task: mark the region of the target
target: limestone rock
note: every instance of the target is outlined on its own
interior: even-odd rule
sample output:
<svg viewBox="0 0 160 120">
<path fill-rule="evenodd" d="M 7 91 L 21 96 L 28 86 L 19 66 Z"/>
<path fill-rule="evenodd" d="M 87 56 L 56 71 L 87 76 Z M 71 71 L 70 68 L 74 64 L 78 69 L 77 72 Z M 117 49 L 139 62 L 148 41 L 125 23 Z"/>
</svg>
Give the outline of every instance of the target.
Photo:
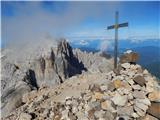
<svg viewBox="0 0 160 120">
<path fill-rule="evenodd" d="M 133 106 L 125 106 L 123 107 L 118 107 L 117 110 L 117 114 L 120 115 L 124 115 L 131 116 L 132 115 L 134 111 L 133 110 Z"/>
<path fill-rule="evenodd" d="M 32 118 L 32 116 L 30 114 L 26 113 L 21 113 L 19 119 L 20 120 L 31 120 Z"/>
<path fill-rule="evenodd" d="M 139 108 L 143 110 L 145 113 L 146 111 L 148 108 L 149 107 L 145 104 L 143 104 L 143 103 L 136 100 L 135 101 L 134 105 Z"/>
<path fill-rule="evenodd" d="M 138 107 L 134 105 L 134 110 L 136 111 L 139 116 L 145 116 L 145 112 Z"/>
<path fill-rule="evenodd" d="M 143 91 L 139 91 L 135 90 L 133 93 L 133 96 L 136 98 L 145 98 L 145 93 Z"/>
<path fill-rule="evenodd" d="M 98 100 L 102 99 L 103 95 L 103 94 L 99 92 L 95 92 L 94 96 L 92 97 Z"/>
<path fill-rule="evenodd" d="M 122 67 L 126 69 L 129 69 L 130 68 L 130 64 L 128 63 L 125 63 L 121 64 Z"/>
<path fill-rule="evenodd" d="M 126 104 L 127 100 L 128 100 L 127 95 L 125 95 L 123 96 L 117 93 L 116 94 L 112 99 L 112 100 L 114 103 L 115 104 L 119 106 L 124 106 Z"/>
</svg>

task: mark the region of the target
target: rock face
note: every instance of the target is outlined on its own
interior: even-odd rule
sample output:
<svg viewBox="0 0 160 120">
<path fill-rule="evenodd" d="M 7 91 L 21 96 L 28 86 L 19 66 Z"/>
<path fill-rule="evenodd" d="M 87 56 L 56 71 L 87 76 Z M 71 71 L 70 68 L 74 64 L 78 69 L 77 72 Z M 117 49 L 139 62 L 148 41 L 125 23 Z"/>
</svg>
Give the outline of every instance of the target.
<svg viewBox="0 0 160 120">
<path fill-rule="evenodd" d="M 73 54 L 71 46 L 65 41 L 67 40 L 62 39 L 59 43 L 57 49 L 55 53 L 52 48 L 51 51 L 47 53 L 47 55 L 42 56 L 36 60 L 33 64 L 34 64 L 32 68 L 35 72 L 36 77 L 38 86 L 40 86 L 44 84 L 48 86 L 51 86 L 57 84 L 62 83 L 65 79 L 77 74 L 79 74 L 83 71 L 81 70 L 88 70 L 84 67 L 83 63 L 80 63 L 79 61 Z"/>
<path fill-rule="evenodd" d="M 119 75 L 117 75 L 112 71 L 107 73 L 91 74 L 84 74 L 78 77 L 73 77 L 63 83 L 56 88 L 58 89 L 45 88 L 41 88 L 37 91 L 28 93 L 29 94 L 25 95 L 24 105 L 19 108 L 13 112 L 4 120 L 12 119 L 16 119 L 20 117 L 20 113 L 27 113 L 25 115 L 30 118 L 29 114 L 35 119 L 53 119 L 55 120 L 60 119 L 83 120 L 123 120 L 128 120 L 132 119 L 143 120 L 147 119 L 152 118 L 156 120 L 159 119 L 159 103 L 156 105 L 152 103 L 156 101 L 151 101 L 148 96 L 151 92 L 147 90 L 147 85 L 152 86 L 153 91 L 157 91 L 157 84 L 154 79 L 150 74 L 143 73 L 143 70 L 141 73 L 137 70 L 142 67 L 138 65 L 133 65 L 128 63 L 127 66 L 130 67 L 125 67 L 127 65 L 122 64 L 122 68 Z M 134 78 L 139 75 L 141 75 L 145 81 L 143 86 L 140 86 L 139 83 L 135 82 Z"/>
<path fill-rule="evenodd" d="M 77 57 L 80 62 L 82 62 L 87 69 L 88 72 L 93 73 L 103 73 L 111 71 L 113 68 L 113 59 L 111 58 L 107 59 L 101 55 L 103 54 L 99 52 L 100 53 L 94 53 L 90 52 L 90 53 L 80 51 L 79 49 L 74 49 L 76 50 L 73 50 L 74 55 Z"/>
</svg>

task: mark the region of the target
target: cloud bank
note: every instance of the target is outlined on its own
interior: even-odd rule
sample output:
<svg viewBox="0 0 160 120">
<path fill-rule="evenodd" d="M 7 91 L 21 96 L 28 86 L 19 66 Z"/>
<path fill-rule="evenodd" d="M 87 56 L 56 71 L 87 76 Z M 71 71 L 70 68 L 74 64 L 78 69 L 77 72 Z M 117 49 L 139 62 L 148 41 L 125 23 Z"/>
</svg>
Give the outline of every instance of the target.
<svg viewBox="0 0 160 120">
<path fill-rule="evenodd" d="M 60 2 L 54 2 L 49 6 L 47 7 L 51 8 L 55 8 L 58 6 L 60 11 L 57 11 L 53 9 L 47 10 L 47 9 L 43 7 L 43 3 L 41 2 L 3 2 L 1 7 L 9 6 L 13 9 L 14 13 L 13 15 L 9 16 L 2 15 L 2 43 L 6 45 L 4 46 L 24 45 L 29 43 L 34 44 L 35 44 L 39 41 L 51 40 L 57 38 L 61 37 L 65 37 L 68 32 L 78 28 L 76 27 L 82 23 L 88 16 L 95 19 L 99 18 L 104 12 L 110 12 L 115 10 L 112 8 L 116 8 L 117 5 L 118 7 L 118 3 L 110 2 L 104 4 L 103 2 L 68 2 L 63 4 Z M 2 13 L 5 12 L 2 8 Z M 63 9 L 63 11 L 60 10 Z"/>
</svg>

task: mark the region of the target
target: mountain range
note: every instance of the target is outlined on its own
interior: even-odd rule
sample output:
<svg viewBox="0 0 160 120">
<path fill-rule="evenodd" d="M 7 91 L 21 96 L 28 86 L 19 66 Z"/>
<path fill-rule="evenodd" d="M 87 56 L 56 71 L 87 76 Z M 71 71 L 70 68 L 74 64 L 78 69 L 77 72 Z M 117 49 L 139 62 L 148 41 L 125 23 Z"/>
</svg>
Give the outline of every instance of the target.
<svg viewBox="0 0 160 120">
<path fill-rule="evenodd" d="M 158 78 L 160 79 L 160 40 L 158 39 L 148 39 L 143 41 L 135 42 L 132 40 L 120 40 L 119 43 L 119 55 L 120 55 L 127 50 L 132 50 L 138 53 L 140 57 L 139 56 L 138 64 L 143 65 L 141 66 L 147 69 L 154 75 Z M 96 40 L 90 40 L 88 41 L 86 40 L 88 44 L 82 45 L 75 42 L 71 44 L 73 47 L 77 47 L 81 49 L 83 51 L 92 52 L 96 52 L 100 51 L 100 47 L 102 43 L 106 44 L 105 43 L 104 41 Z M 113 47 L 114 44 L 112 40 L 107 47 L 104 52 L 113 56 L 114 56 L 114 52 Z M 107 42 L 106 43 L 107 45 Z"/>
</svg>

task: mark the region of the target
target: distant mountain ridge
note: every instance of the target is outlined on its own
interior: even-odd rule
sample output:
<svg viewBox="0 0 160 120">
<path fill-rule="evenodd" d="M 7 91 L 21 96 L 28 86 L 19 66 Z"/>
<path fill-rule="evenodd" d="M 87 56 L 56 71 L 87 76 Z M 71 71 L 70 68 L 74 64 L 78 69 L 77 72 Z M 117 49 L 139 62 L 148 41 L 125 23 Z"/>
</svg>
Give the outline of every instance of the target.
<svg viewBox="0 0 160 120">
<path fill-rule="evenodd" d="M 140 55 L 140 57 L 138 61 L 138 64 L 142 65 L 142 67 L 146 68 L 154 75 L 160 79 L 160 74 L 159 76 L 160 70 L 160 40 L 152 40 L 140 41 L 139 43 L 135 43 L 130 41 L 124 40 L 120 40 L 119 43 L 119 54 L 121 54 L 125 51 L 129 49 L 130 49 L 136 52 Z M 72 44 L 73 47 L 77 47 L 83 51 L 90 52 L 96 52 L 100 51 L 97 47 L 100 43 L 101 42 L 97 40 L 93 41 L 95 40 L 91 41 L 89 41 L 88 45 L 84 45 L 84 46 L 75 44 L 77 45 Z M 109 46 L 107 50 L 105 52 L 108 54 L 114 55 L 114 51 Z"/>
</svg>

